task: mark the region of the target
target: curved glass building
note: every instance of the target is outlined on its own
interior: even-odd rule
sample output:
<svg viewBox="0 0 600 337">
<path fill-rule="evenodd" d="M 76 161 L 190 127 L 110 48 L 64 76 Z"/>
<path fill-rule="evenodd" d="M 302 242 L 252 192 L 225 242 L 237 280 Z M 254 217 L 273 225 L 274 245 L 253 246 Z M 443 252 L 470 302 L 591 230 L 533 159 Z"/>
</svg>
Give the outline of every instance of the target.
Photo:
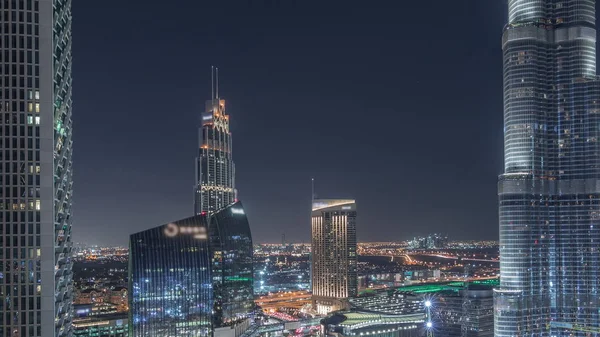
<svg viewBox="0 0 600 337">
<path fill-rule="evenodd" d="M 130 330 L 129 337 L 184 337 L 219 336 L 221 331 L 229 337 L 234 329 L 237 337 L 247 325 L 254 306 L 253 297 L 252 240 L 249 226 L 241 201 L 210 215 L 204 214 L 174 222 L 131 235 L 130 240 L 129 276 Z"/>
<path fill-rule="evenodd" d="M 249 226 L 242 203 L 238 202 L 210 216 L 210 227 L 212 272 L 214 294 L 214 323 L 216 327 L 227 326 L 240 322 L 247 318 L 254 308 L 253 275 L 253 245 Z"/>
<path fill-rule="evenodd" d="M 599 292 L 600 286 L 600 222 L 600 164 L 599 147 L 600 83 L 596 75 L 596 53 L 595 0 L 508 0 L 509 22 L 505 28 L 502 41 L 504 64 L 504 153 L 505 173 L 499 177 L 499 195 L 501 284 L 495 295 L 495 336 L 588 336 L 590 330 L 600 332 Z"/>
<path fill-rule="evenodd" d="M 0 167 L 0 264 L 5 267 L 0 276 L 0 336 L 39 336 L 50 337 L 72 335 L 72 295 L 73 291 L 71 249 L 72 163 L 71 38 L 71 0 L 7 0 L 0 2 Z"/>
</svg>

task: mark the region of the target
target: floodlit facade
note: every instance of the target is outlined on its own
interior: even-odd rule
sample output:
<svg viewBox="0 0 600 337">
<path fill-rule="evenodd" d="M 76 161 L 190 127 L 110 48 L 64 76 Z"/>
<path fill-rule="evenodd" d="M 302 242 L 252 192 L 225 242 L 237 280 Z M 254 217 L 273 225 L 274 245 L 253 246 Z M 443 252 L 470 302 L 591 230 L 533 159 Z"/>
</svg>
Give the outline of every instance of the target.
<svg viewBox="0 0 600 337">
<path fill-rule="evenodd" d="M 229 128 L 229 117 L 226 113 L 225 106 L 225 100 L 218 97 L 218 85 L 216 95 L 206 102 L 206 109 L 202 115 L 201 126 L 199 130 L 199 155 L 196 161 L 196 176 L 195 209 L 196 214 L 203 212 L 214 212 L 231 204 L 236 201 L 235 177 L 235 167 L 232 157 L 232 137 Z"/>
<path fill-rule="evenodd" d="M 175 336 L 197 337 L 202 336 L 230 336 L 231 332 L 241 334 L 247 326 L 254 306 L 253 299 L 252 239 L 247 219 L 241 202 L 237 202 L 215 213 L 198 215 L 131 235 L 129 269 L 130 337 Z"/>
<path fill-rule="evenodd" d="M 71 205 L 72 190 L 71 55 L 71 0 L 11 0 L 0 2 L 0 14 L 2 25 L 0 32 L 0 70 L 0 114 L 1 118 L 0 157 L 0 176 L 2 183 L 0 190 L 0 263 L 6 267 L 0 278 L 0 317 L 0 336 L 31 336 L 56 337 L 72 335 L 72 316 Z"/>
<path fill-rule="evenodd" d="M 358 292 L 357 265 L 356 218 L 356 204 L 354 200 L 336 199 L 318 199 L 313 201 L 312 208 L 312 231 L 311 270 L 313 302 L 318 312 L 324 314 L 347 307 L 346 299 L 356 296 Z"/>
<path fill-rule="evenodd" d="M 501 284 L 495 295 L 495 336 L 586 336 L 592 331 L 595 337 L 600 331 L 600 252 L 600 161 L 599 150 L 600 132 L 600 84 L 596 75 L 596 53 L 595 0 L 508 0 L 509 22 L 504 31 L 502 43 L 504 58 L 504 174 L 499 177 L 500 254 Z"/>
</svg>

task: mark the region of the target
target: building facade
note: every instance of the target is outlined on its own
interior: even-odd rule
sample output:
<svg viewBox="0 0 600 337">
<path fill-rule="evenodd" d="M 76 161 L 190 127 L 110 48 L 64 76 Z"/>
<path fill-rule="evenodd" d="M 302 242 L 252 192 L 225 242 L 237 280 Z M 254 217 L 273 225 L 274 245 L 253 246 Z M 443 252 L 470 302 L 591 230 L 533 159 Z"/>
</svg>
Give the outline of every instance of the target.
<svg viewBox="0 0 600 337">
<path fill-rule="evenodd" d="M 113 314 L 85 317 L 78 317 L 73 320 L 73 337 L 128 337 L 128 318 L 126 313 L 121 313 L 119 314 Z"/>
<path fill-rule="evenodd" d="M 247 325 L 254 307 L 253 298 L 252 240 L 248 222 L 241 202 L 237 202 L 215 213 L 198 215 L 131 235 L 130 240 L 130 288 L 129 293 L 130 315 L 130 335 L 137 337 L 145 336 L 184 337 L 214 336 L 218 331 L 224 333 L 235 329 L 236 325 Z M 232 329 L 218 329 L 224 327 L 232 327 Z"/>
<path fill-rule="evenodd" d="M 0 278 L 0 316 L 0 336 L 41 336 L 45 337 L 70 336 L 72 332 L 72 302 L 71 219 L 72 175 L 71 70 L 71 0 L 11 0 L 0 2 L 0 68 L 2 72 L 0 79 L 0 177 L 2 181 L 0 192 L 0 262 L 8 268 Z"/>
<path fill-rule="evenodd" d="M 207 224 L 203 216 L 195 216 L 131 235 L 130 244 L 129 280 L 130 284 L 130 336 L 210 336 L 213 294 L 210 267 L 210 256 Z"/>
<path fill-rule="evenodd" d="M 325 314 L 332 311 L 346 308 L 346 299 L 356 296 L 358 292 L 357 263 L 356 218 L 356 204 L 354 200 L 334 199 L 318 199 L 313 201 L 312 208 L 312 218 L 311 235 L 312 239 L 311 260 L 311 268 L 313 303 L 319 313 Z"/>
<path fill-rule="evenodd" d="M 432 304 L 433 320 L 437 331 L 443 332 L 445 337 L 494 337 L 494 294 L 491 286 L 474 284 L 469 284 L 460 289 L 443 291 L 433 296 Z"/>
<path fill-rule="evenodd" d="M 211 247 L 210 255 L 212 266 L 212 274 L 214 297 L 213 326 L 218 327 L 229 326 L 240 323 L 248 318 L 254 307 L 253 246 L 249 224 L 242 203 L 238 201 L 228 207 L 222 209 L 209 217 L 209 231 Z"/>
<path fill-rule="evenodd" d="M 235 202 L 236 198 L 235 179 L 235 168 L 232 156 L 232 137 L 229 128 L 229 117 L 226 113 L 225 106 L 225 100 L 218 97 L 218 85 L 216 95 L 206 102 L 205 111 L 202 115 L 201 126 L 199 130 L 199 155 L 196 161 L 195 213 L 199 214 L 203 212 L 214 212 Z"/>
<path fill-rule="evenodd" d="M 595 0 L 508 0 L 509 22 L 505 28 L 502 41 L 504 61 L 504 172 L 499 179 L 500 252 L 501 284 L 495 295 L 495 336 L 584 336 L 594 329 L 600 334 L 600 300 L 598 294 L 600 287 L 600 254 L 597 247 L 600 237 L 600 165 L 599 146 L 600 87 L 596 72 L 596 53 Z"/>
</svg>

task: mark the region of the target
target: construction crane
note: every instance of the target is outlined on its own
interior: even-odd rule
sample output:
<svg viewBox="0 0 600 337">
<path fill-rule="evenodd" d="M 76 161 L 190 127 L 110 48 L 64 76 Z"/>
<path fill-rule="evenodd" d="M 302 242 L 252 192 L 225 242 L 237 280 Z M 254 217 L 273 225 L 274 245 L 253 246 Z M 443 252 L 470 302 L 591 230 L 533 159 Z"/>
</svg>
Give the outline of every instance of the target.
<svg viewBox="0 0 600 337">
<path fill-rule="evenodd" d="M 600 333 L 600 328 L 596 327 L 591 327 L 575 324 L 570 323 L 562 322 L 551 321 L 551 322 L 547 324 L 547 329 L 549 330 L 552 328 L 566 329 L 567 330 L 578 331 L 592 333 Z"/>
</svg>

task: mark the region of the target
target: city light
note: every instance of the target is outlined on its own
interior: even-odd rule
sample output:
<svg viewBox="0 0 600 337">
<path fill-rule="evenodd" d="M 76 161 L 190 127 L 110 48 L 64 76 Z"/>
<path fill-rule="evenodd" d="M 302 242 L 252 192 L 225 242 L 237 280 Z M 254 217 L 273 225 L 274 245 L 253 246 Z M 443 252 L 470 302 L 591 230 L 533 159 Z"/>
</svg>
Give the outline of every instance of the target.
<svg viewBox="0 0 600 337">
<path fill-rule="evenodd" d="M 431 307 L 432 304 L 430 300 L 426 300 L 425 302 L 425 306 L 427 307 Z"/>
<path fill-rule="evenodd" d="M 427 328 L 432 328 L 433 325 L 431 321 L 428 321 L 426 324 Z"/>
</svg>

